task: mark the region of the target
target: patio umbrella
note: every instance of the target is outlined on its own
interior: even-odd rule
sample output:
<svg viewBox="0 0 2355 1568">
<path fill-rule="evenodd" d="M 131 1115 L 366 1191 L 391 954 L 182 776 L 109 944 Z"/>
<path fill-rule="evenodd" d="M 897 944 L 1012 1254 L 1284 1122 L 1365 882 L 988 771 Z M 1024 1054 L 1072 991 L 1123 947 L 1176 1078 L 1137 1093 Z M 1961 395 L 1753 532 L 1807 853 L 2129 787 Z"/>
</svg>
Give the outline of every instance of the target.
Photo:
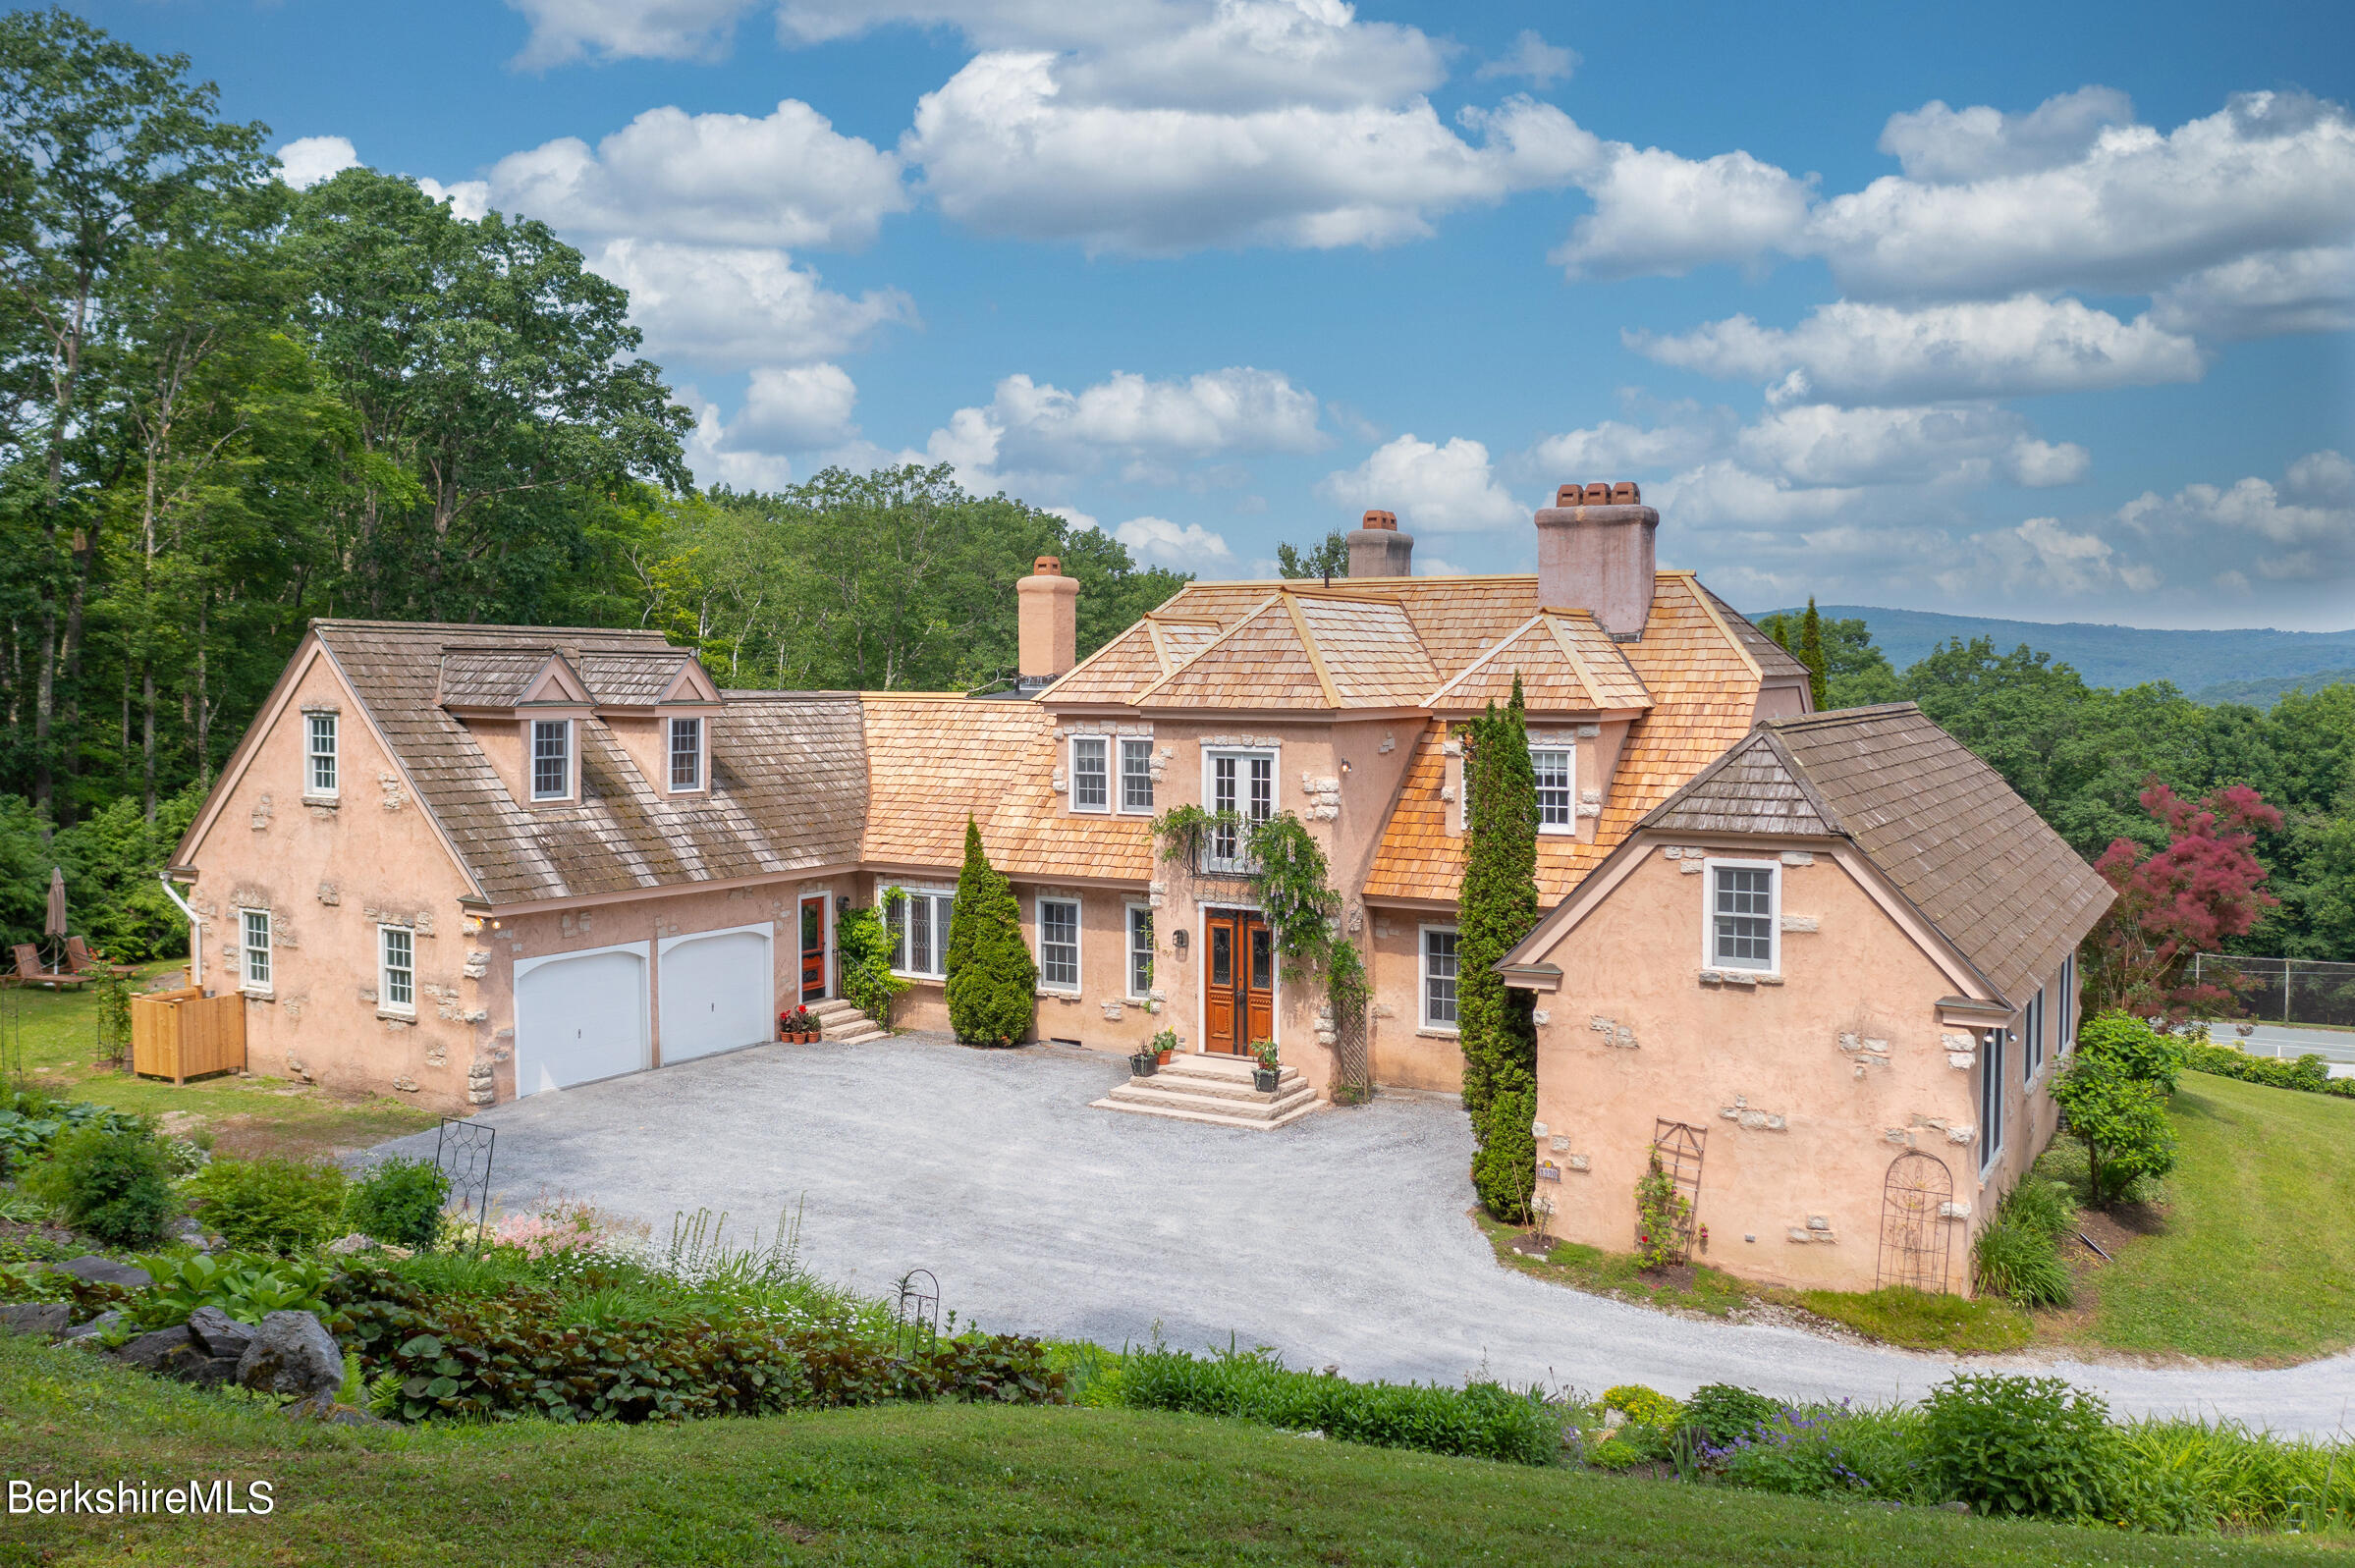
<svg viewBox="0 0 2355 1568">
<path fill-rule="evenodd" d="M 53 866 L 52 876 L 48 891 L 44 935 L 62 938 L 68 934 L 67 896 L 62 868 Z"/>
</svg>

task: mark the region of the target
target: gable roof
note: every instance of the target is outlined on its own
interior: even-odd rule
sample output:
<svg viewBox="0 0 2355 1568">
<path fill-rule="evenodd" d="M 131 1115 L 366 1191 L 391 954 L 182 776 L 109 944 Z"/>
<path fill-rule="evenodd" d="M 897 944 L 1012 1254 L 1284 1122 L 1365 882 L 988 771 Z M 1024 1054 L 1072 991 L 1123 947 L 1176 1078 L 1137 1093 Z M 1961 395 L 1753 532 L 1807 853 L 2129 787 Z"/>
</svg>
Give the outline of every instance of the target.
<svg viewBox="0 0 2355 1568">
<path fill-rule="evenodd" d="M 709 790 L 677 797 L 654 787 L 600 716 L 579 721 L 581 799 L 574 804 L 525 806 L 518 802 L 466 724 L 446 710 L 452 648 L 458 652 L 464 690 L 519 694 L 553 657 L 583 673 L 600 668 L 633 694 L 657 666 L 675 673 L 690 655 L 652 632 L 320 620 L 312 629 L 484 899 L 502 904 L 718 881 L 854 861 L 863 820 L 864 754 L 856 700 L 845 694 L 730 692 L 709 725 Z M 514 686 L 502 683 L 526 663 L 530 667 Z"/>
<path fill-rule="evenodd" d="M 1515 677 L 1522 682 L 1525 703 L 1532 712 L 1596 711 L 1651 707 L 1650 695 L 1620 648 L 1589 612 L 1545 609 L 1508 634 L 1425 699 L 1423 706 L 1451 711 L 1478 711 L 1490 702 L 1507 703 Z"/>
<path fill-rule="evenodd" d="M 2006 1000 L 2024 1000 L 2050 953 L 2082 938 L 2114 896 L 2110 888 L 1993 768 L 1909 702 L 1766 721 L 1745 740 L 1648 814 L 1641 826 L 1672 833 L 1792 835 L 1847 838 Z"/>
</svg>

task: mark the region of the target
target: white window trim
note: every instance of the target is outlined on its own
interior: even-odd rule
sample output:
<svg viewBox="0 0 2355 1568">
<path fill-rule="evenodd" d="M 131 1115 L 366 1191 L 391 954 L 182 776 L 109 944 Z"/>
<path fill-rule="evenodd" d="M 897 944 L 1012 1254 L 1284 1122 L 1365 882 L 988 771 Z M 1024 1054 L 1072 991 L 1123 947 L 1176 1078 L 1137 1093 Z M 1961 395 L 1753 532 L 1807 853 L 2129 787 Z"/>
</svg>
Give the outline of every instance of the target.
<svg viewBox="0 0 2355 1568">
<path fill-rule="evenodd" d="M 339 800 L 342 772 L 340 751 L 341 735 L 340 713 L 324 710 L 305 710 L 301 713 L 303 744 L 302 777 L 302 793 L 305 800 L 325 802 Z M 313 727 L 319 719 L 326 719 L 329 729 L 329 746 L 323 753 L 316 748 Z M 321 788 L 316 782 L 316 765 L 321 756 L 327 760 L 335 781 L 333 784 Z"/>
<path fill-rule="evenodd" d="M 2054 1058 L 2065 1061 L 2074 1049 L 2074 1027 L 2077 997 L 2076 953 L 2072 950 L 2064 956 L 2059 972 L 2056 996 L 2059 1008 L 2059 1019 L 2054 1030 Z"/>
<path fill-rule="evenodd" d="M 1418 925 L 1416 939 L 1417 1000 L 1418 1030 L 1428 1032 L 1460 1035 L 1461 987 L 1460 928 L 1452 924 L 1427 923 Z M 1436 1022 L 1429 1016 L 1429 934 L 1441 930 L 1455 935 L 1458 941 L 1457 973 L 1457 1021 L 1451 1023 Z"/>
<path fill-rule="evenodd" d="M 1111 814 L 1114 809 L 1118 782 L 1115 770 L 1116 756 L 1112 736 L 1100 735 L 1073 735 L 1067 741 L 1067 797 L 1071 811 L 1093 815 Z M 1079 798 L 1079 771 L 1077 767 L 1077 752 L 1083 741 L 1104 747 L 1105 753 L 1105 799 L 1102 805 L 1083 805 Z"/>
<path fill-rule="evenodd" d="M 1270 817 L 1279 814 L 1285 809 L 1282 802 L 1284 774 L 1280 744 L 1261 746 L 1205 746 L 1201 748 L 1201 800 L 1204 811 L 1217 811 L 1214 783 L 1215 763 L 1220 758 L 1237 758 L 1237 814 L 1243 825 L 1238 826 L 1237 865 L 1247 864 L 1248 856 L 1242 852 L 1241 836 L 1247 832 L 1249 781 L 1246 759 L 1265 758 L 1270 762 Z"/>
<path fill-rule="evenodd" d="M 1702 968 L 1771 976 L 1781 975 L 1781 866 L 1779 860 L 1705 857 L 1703 881 Z M 1770 874 L 1770 912 L 1768 917 L 1771 960 L 1765 968 L 1754 968 L 1718 959 L 1715 947 L 1715 895 L 1717 871 L 1723 869 L 1767 870 Z"/>
<path fill-rule="evenodd" d="M 1126 780 L 1125 763 L 1127 747 L 1140 744 L 1144 749 L 1147 765 L 1145 776 L 1148 795 L 1153 796 L 1158 794 L 1151 771 L 1154 743 L 1152 736 L 1116 736 L 1113 754 L 1115 771 L 1112 780 L 1112 795 L 1115 811 L 1120 814 L 1151 816 L 1156 808 L 1151 802 L 1139 808 L 1126 805 L 1125 784 Z"/>
<path fill-rule="evenodd" d="M 1569 820 L 1561 824 L 1549 824 L 1543 821 L 1541 812 L 1537 832 L 1543 836 L 1574 837 L 1578 829 L 1577 747 L 1573 743 L 1564 745 L 1549 744 L 1530 746 L 1534 772 L 1534 759 L 1537 752 L 1559 753 L 1566 758 L 1567 788 Z"/>
<path fill-rule="evenodd" d="M 1039 973 L 1037 988 L 1041 994 L 1060 996 L 1077 996 L 1084 988 L 1083 945 L 1084 904 L 1077 895 L 1039 893 L 1033 899 L 1033 957 Z M 1074 983 L 1068 986 L 1050 984 L 1045 977 L 1044 946 L 1045 926 L 1044 909 L 1048 903 L 1069 904 L 1073 910 L 1072 937 Z"/>
<path fill-rule="evenodd" d="M 900 954 L 904 943 L 896 941 L 891 973 L 901 978 L 937 984 L 945 982 L 946 931 L 935 926 L 934 935 L 935 954 L 940 966 L 937 971 L 919 971 L 901 967 Z M 921 884 L 886 882 L 878 888 L 878 903 L 891 892 L 897 891 L 910 897 L 946 898 L 954 899 L 958 889 L 952 884 Z"/>
<path fill-rule="evenodd" d="M 567 803 L 575 798 L 578 768 L 576 723 L 571 718 L 549 719 L 535 716 L 527 722 L 525 731 L 525 780 L 529 798 L 532 803 Z M 564 726 L 566 781 L 564 790 L 556 793 L 542 793 L 538 786 L 538 761 L 537 750 L 538 729 L 541 724 L 556 724 Z"/>
<path fill-rule="evenodd" d="M 2021 1045 L 2022 1081 L 2025 1088 L 2032 1090 L 2043 1076 L 2047 1054 L 2047 1032 L 2049 1024 L 2048 992 L 2041 985 L 2022 1012 L 2022 1027 L 2017 1036 Z"/>
<path fill-rule="evenodd" d="M 663 773 L 666 793 L 679 795 L 708 793 L 710 729 L 708 719 L 703 716 L 666 716 L 663 725 Z M 696 783 L 689 786 L 678 786 L 673 783 L 672 766 L 672 726 L 684 722 L 696 724 Z"/>
<path fill-rule="evenodd" d="M 239 963 L 240 990 L 245 994 L 262 996 L 273 995 L 276 970 L 275 957 L 274 925 L 270 910 L 240 906 L 238 910 Z M 260 915 L 263 939 L 259 949 L 263 954 L 269 977 L 257 982 L 251 978 L 251 953 L 254 949 L 248 935 L 248 920 L 254 915 Z"/>
<path fill-rule="evenodd" d="M 1158 976 L 1159 963 L 1159 911 L 1147 902 L 1128 900 L 1124 902 L 1123 930 L 1123 984 L 1128 1001 L 1143 1002 L 1151 1000 L 1153 987 L 1150 980 L 1144 991 L 1134 989 L 1134 965 L 1136 954 L 1134 921 L 1137 914 L 1142 913 L 1155 924 L 1154 946 L 1149 957 Z"/>
<path fill-rule="evenodd" d="M 413 1016 L 416 1012 L 416 997 L 419 987 L 417 976 L 417 958 L 414 928 L 395 922 L 385 922 L 377 925 L 378 947 L 377 1006 L 379 1011 L 404 1016 Z M 411 996 L 407 1002 L 397 1002 L 390 999 L 390 980 L 392 969 L 389 964 L 387 934 L 396 931 L 407 933 L 410 939 L 410 962 L 408 969 Z"/>
<path fill-rule="evenodd" d="M 1998 1036 L 2001 1038 L 2007 1055 L 2013 1033 L 2007 1028 L 1989 1031 L 1979 1046 L 1980 1065 L 1979 1100 L 1975 1109 L 1980 1122 L 1978 1170 L 1983 1179 L 1993 1167 L 2004 1146 L 2007 1119 L 2004 1113 L 2004 1099 L 2007 1086 L 2003 1083 L 2005 1063 L 1997 1061 Z M 1995 1124 L 1992 1138 L 1988 1127 L 1990 1103 L 1988 1086 L 1992 1080 L 1994 1087 L 1993 1104 Z"/>
</svg>

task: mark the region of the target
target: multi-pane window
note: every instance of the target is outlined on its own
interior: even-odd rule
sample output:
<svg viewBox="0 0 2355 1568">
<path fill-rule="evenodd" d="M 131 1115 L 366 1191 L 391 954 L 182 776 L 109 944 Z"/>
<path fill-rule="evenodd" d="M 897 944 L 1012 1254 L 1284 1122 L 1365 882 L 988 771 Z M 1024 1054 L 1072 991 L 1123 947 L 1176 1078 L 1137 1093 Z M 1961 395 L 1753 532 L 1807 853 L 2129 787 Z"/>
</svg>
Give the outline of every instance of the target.
<svg viewBox="0 0 2355 1568">
<path fill-rule="evenodd" d="M 380 1005 L 388 1009 L 411 1010 L 414 1005 L 414 978 L 413 932 L 408 927 L 382 926 L 380 930 L 381 967 Z"/>
<path fill-rule="evenodd" d="M 2074 1045 L 2073 1021 L 2076 999 L 2076 962 L 2073 951 L 2063 958 L 2058 980 L 2058 1015 L 2054 1029 L 2057 1054 L 2065 1057 Z"/>
<path fill-rule="evenodd" d="M 891 900 L 891 920 L 896 940 L 894 970 L 904 975 L 935 979 L 945 978 L 945 957 L 955 897 L 950 892 L 896 890 L 902 896 Z"/>
<path fill-rule="evenodd" d="M 332 796 L 338 793 L 338 715 L 331 713 L 311 713 L 306 716 L 306 760 L 305 792 L 315 796 Z"/>
<path fill-rule="evenodd" d="M 1981 1054 L 1979 1087 L 1980 1093 L 1980 1119 L 1979 1167 L 1985 1172 L 2001 1149 L 2003 1135 L 2003 1076 L 2009 1037 L 2007 1028 L 1988 1031 Z"/>
<path fill-rule="evenodd" d="M 243 968 L 243 983 L 246 988 L 266 991 L 272 986 L 272 951 L 270 915 L 268 910 L 241 910 Z"/>
<path fill-rule="evenodd" d="M 1711 864 L 1710 962 L 1713 966 L 1774 972 L 1776 961 L 1775 867 L 1738 864 Z"/>
<path fill-rule="evenodd" d="M 1079 989 L 1079 903 L 1075 900 L 1041 898 L 1038 902 L 1039 959 L 1040 984 L 1045 989 L 1072 991 Z"/>
<path fill-rule="evenodd" d="M 1154 976 L 1155 943 L 1153 911 L 1148 907 L 1132 905 L 1127 908 L 1127 996 L 1141 1000 L 1150 998 Z"/>
<path fill-rule="evenodd" d="M 1218 752 L 1211 755 L 1211 807 L 1213 814 L 1233 820 L 1223 822 L 1211 835 L 1210 853 L 1214 869 L 1240 869 L 1248 828 L 1268 821 L 1274 814 L 1275 757 L 1265 752 Z"/>
<path fill-rule="evenodd" d="M 1121 767 L 1121 809 L 1124 812 L 1151 812 L 1154 808 L 1154 786 L 1151 766 L 1153 742 L 1150 738 L 1123 738 L 1120 743 Z"/>
<path fill-rule="evenodd" d="M 2033 1083 L 2043 1064 L 2045 1054 L 2046 993 L 2041 987 L 2024 1009 L 2022 1036 L 2023 1082 Z"/>
<path fill-rule="evenodd" d="M 1570 834 L 1575 832 L 1575 813 L 1572 786 L 1573 776 L 1572 751 L 1568 749 L 1533 748 L 1530 752 L 1535 779 L 1539 832 L 1555 834 Z"/>
<path fill-rule="evenodd" d="M 571 754 L 572 723 L 568 720 L 534 720 L 531 726 L 531 791 L 533 800 L 562 800 L 571 796 Z"/>
<path fill-rule="evenodd" d="M 703 780 L 703 720 L 699 718 L 671 718 L 668 723 L 670 790 L 676 792 L 700 790 Z"/>
<path fill-rule="evenodd" d="M 1096 812 L 1108 811 L 1110 798 L 1107 739 L 1101 737 L 1078 736 L 1071 741 L 1071 800 L 1073 810 Z"/>
<path fill-rule="evenodd" d="M 1458 960 L 1457 955 L 1457 931 L 1451 928 L 1426 927 L 1422 933 L 1422 1023 L 1424 1027 L 1452 1030 L 1458 1027 L 1457 995 Z"/>
</svg>

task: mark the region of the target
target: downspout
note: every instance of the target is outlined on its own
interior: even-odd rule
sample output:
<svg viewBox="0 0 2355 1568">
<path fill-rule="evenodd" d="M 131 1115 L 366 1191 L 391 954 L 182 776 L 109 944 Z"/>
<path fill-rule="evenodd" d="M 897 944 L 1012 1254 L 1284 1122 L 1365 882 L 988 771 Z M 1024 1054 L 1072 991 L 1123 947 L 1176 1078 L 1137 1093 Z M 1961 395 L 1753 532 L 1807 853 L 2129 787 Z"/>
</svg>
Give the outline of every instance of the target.
<svg viewBox="0 0 2355 1568">
<path fill-rule="evenodd" d="M 183 911 L 189 921 L 191 957 L 190 970 L 190 984 L 202 989 L 201 920 L 192 906 L 178 892 L 168 872 L 159 874 L 159 882 L 170 900 Z"/>
</svg>

